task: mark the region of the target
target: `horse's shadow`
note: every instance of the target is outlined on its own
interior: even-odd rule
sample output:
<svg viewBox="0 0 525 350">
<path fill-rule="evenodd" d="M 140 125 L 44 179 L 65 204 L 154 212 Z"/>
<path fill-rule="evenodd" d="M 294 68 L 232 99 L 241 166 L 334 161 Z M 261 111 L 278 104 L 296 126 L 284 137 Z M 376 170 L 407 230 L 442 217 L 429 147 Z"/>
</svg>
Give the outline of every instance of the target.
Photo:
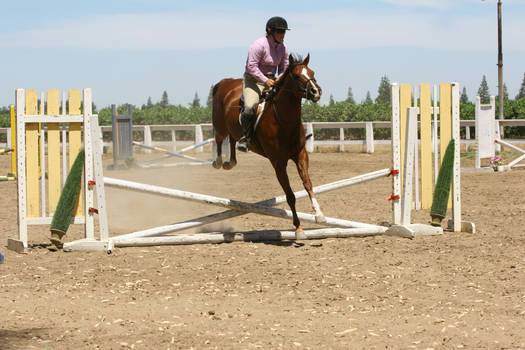
<svg viewBox="0 0 525 350">
<path fill-rule="evenodd" d="M 42 339 L 46 337 L 51 337 L 47 334 L 50 329 L 48 328 L 31 328 L 15 330 L 8 329 L 2 328 L 0 331 L 0 350 L 4 350 L 18 348 L 26 348 L 27 344 L 32 343 L 36 343 L 35 339 Z M 43 345 L 41 343 L 35 345 Z M 42 342 L 47 344 L 47 341 Z"/>
<path fill-rule="evenodd" d="M 284 230 L 251 230 L 253 231 L 241 232 L 228 232 L 222 233 L 225 243 L 231 243 L 236 241 L 240 241 L 254 243 L 259 243 L 277 246 L 290 247 L 295 247 L 297 248 L 305 246 L 304 241 L 297 241 L 290 233 L 290 231 L 283 235 Z M 314 247 L 323 246 L 321 244 L 310 245 Z"/>
</svg>

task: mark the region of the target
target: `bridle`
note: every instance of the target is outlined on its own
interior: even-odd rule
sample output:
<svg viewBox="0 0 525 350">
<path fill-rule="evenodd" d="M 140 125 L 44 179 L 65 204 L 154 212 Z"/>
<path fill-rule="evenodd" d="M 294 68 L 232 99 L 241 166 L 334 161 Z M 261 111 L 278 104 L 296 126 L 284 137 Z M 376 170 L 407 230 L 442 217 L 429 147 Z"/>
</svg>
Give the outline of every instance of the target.
<svg viewBox="0 0 525 350">
<path fill-rule="evenodd" d="M 298 91 L 302 98 L 313 100 L 316 89 L 321 96 L 322 92 L 322 89 L 317 83 L 316 79 L 308 76 L 306 80 L 302 82 L 301 76 L 305 76 L 300 74 L 296 74 L 290 71 L 288 73 L 292 79 L 295 84 L 295 89 L 286 89 L 281 86 L 284 82 L 284 80 L 274 85 L 267 95 L 267 100 L 272 100 L 277 94 L 280 90 L 294 92 Z"/>
<path fill-rule="evenodd" d="M 280 90 L 287 91 L 294 93 L 298 90 L 301 96 L 301 98 L 305 98 L 313 101 L 316 93 L 311 91 L 316 89 L 320 96 L 322 92 L 322 88 L 317 85 L 315 78 L 311 78 L 306 74 L 307 80 L 303 83 L 301 80 L 301 75 L 293 73 L 292 71 L 287 72 L 291 77 L 295 85 L 295 89 L 287 89 L 282 86 L 285 80 L 283 79 L 276 83 L 272 87 L 266 94 L 263 99 L 270 102 L 273 107 L 274 112 L 274 116 L 277 122 L 281 125 L 281 120 L 278 113 L 276 104 L 274 98 L 276 97 Z M 308 87 L 311 86 L 311 89 Z"/>
<path fill-rule="evenodd" d="M 311 90 L 317 90 L 320 95 L 322 94 L 322 90 L 317 83 L 316 79 L 315 78 L 311 78 L 307 76 L 308 77 L 304 83 L 301 81 L 301 77 L 299 74 L 291 73 L 290 73 L 292 78 L 296 85 L 297 89 L 304 98 L 311 100 L 314 98 L 314 94 Z M 309 90 L 309 86 L 311 87 Z"/>
</svg>

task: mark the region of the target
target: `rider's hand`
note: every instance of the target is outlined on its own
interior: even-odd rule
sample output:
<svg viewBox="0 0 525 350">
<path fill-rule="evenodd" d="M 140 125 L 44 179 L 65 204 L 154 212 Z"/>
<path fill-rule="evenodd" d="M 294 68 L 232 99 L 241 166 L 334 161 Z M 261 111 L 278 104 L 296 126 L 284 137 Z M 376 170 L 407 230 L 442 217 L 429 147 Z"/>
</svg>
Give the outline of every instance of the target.
<svg viewBox="0 0 525 350">
<path fill-rule="evenodd" d="M 267 79 L 265 83 L 264 84 L 266 88 L 271 88 L 275 83 L 276 82 L 272 79 Z"/>
</svg>

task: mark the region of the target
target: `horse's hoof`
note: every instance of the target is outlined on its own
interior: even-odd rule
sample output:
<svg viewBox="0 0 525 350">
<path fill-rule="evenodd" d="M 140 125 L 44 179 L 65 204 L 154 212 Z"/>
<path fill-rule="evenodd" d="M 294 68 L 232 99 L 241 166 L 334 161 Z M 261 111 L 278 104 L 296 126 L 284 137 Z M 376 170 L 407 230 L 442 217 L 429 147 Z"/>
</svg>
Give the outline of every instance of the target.
<svg viewBox="0 0 525 350">
<path fill-rule="evenodd" d="M 213 161 L 212 166 L 216 169 L 220 169 L 222 166 L 222 162 Z"/>
<path fill-rule="evenodd" d="M 296 240 L 305 240 L 308 238 L 301 227 L 298 227 L 295 232 Z"/>
<path fill-rule="evenodd" d="M 316 223 L 325 223 L 327 221 L 325 216 L 322 214 L 320 215 L 316 215 L 315 218 Z"/>
<path fill-rule="evenodd" d="M 222 169 L 228 170 L 232 169 L 236 164 L 235 162 L 225 162 L 226 163 L 223 163 L 222 167 L 224 168 Z"/>
</svg>

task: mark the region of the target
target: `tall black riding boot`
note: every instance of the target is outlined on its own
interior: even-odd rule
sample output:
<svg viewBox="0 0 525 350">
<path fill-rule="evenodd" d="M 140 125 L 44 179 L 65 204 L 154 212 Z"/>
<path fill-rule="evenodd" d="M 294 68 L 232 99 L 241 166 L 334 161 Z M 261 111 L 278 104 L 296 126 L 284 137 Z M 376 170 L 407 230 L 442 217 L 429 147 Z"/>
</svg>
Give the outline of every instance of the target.
<svg viewBox="0 0 525 350">
<path fill-rule="evenodd" d="M 239 140 L 237 145 L 237 149 L 246 153 L 249 149 L 250 143 L 253 136 L 253 125 L 255 121 L 255 115 L 251 114 L 247 114 L 243 113 L 241 117 L 241 124 L 243 136 Z"/>
</svg>

